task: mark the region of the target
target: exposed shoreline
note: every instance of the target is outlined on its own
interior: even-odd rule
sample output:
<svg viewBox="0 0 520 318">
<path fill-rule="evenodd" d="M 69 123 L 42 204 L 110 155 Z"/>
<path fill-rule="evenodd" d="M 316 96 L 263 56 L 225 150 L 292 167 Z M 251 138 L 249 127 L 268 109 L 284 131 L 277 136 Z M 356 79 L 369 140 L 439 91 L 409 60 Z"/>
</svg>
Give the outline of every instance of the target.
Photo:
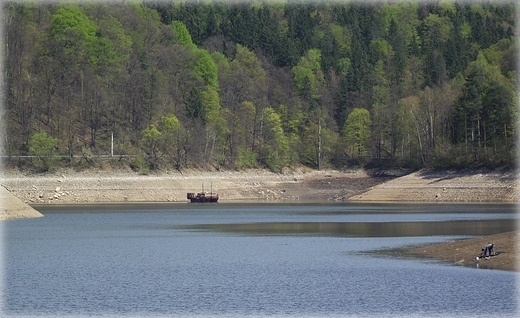
<svg viewBox="0 0 520 318">
<path fill-rule="evenodd" d="M 437 172 L 421 171 L 403 175 L 399 173 L 370 174 L 363 170 L 347 171 L 328 171 L 294 170 L 279 174 L 258 170 L 243 172 L 202 172 L 193 171 L 185 173 L 174 172 L 143 176 L 130 171 L 77 172 L 66 170 L 55 173 L 39 175 L 27 175 L 12 171 L 4 173 L 0 181 L 1 194 L 2 206 L 0 210 L 0 220 L 43 216 L 29 205 L 52 204 L 143 202 L 187 202 L 186 192 L 199 192 L 203 184 L 206 191 L 219 192 L 221 202 L 310 202 L 318 203 L 349 202 L 437 203 L 503 203 L 516 204 L 520 197 L 517 173 L 513 171 L 447 171 Z M 490 241 L 497 245 L 497 250 L 505 252 L 488 260 L 479 260 L 479 267 L 518 271 L 517 256 L 518 231 L 415 248 L 408 253 L 444 260 L 467 266 L 475 266 L 473 260 L 484 244 Z"/>
<path fill-rule="evenodd" d="M 420 256 L 437 259 L 453 264 L 478 268 L 489 269 L 494 269 L 520 272 L 518 261 L 518 252 L 519 231 L 513 231 L 504 233 L 442 243 L 418 247 L 408 250 L 407 253 Z M 480 259 L 476 262 L 474 258 L 481 253 L 482 249 L 487 243 L 491 243 L 495 244 L 495 251 L 501 254 L 485 259 Z"/>
<path fill-rule="evenodd" d="M 384 171 L 384 173 L 369 173 L 363 170 L 341 171 L 321 171 L 300 169 L 276 173 L 263 170 L 209 172 L 191 171 L 183 172 L 166 172 L 150 175 L 139 175 L 132 171 L 95 171 L 77 172 L 69 170 L 43 174 L 24 174 L 17 171 L 5 171 L 0 182 L 11 193 L 22 201 L 29 204 L 51 203 L 138 202 L 187 202 L 186 192 L 198 192 L 202 189 L 219 193 L 221 202 L 245 201 L 330 202 L 345 201 L 368 202 L 421 202 L 426 203 L 453 202 L 476 203 L 480 202 L 499 203 L 516 203 L 520 199 L 517 173 L 513 171 L 492 171 L 476 170 L 454 171 L 420 171 L 407 174 L 401 171 Z"/>
<path fill-rule="evenodd" d="M 0 182 L 11 193 L 25 203 L 32 204 L 133 202 L 187 202 L 186 192 L 200 192 L 203 187 L 206 192 L 217 192 L 220 196 L 219 202 L 253 201 L 268 202 L 282 201 L 291 202 L 312 202 L 343 201 L 354 195 L 359 194 L 376 185 L 392 179 L 392 176 L 370 176 L 364 171 L 331 171 L 295 170 L 284 173 L 272 173 L 264 170 L 209 172 L 190 171 L 182 173 L 176 172 L 167 172 L 150 175 L 139 175 L 132 171 L 119 171 L 77 172 L 66 170 L 55 173 L 25 175 L 19 172 L 6 172 Z"/>
<path fill-rule="evenodd" d="M 178 172 L 167 172 L 151 175 L 140 175 L 130 170 L 76 172 L 65 169 L 59 172 L 42 174 L 26 174 L 16 171 L 5 171 L 0 180 L 0 185 L 9 191 L 4 195 L 12 196 L 29 205 L 33 204 L 145 202 L 187 202 L 186 193 L 204 191 L 218 193 L 222 202 L 310 202 L 314 203 L 353 202 L 437 203 L 517 203 L 520 197 L 518 178 L 516 171 L 490 171 L 478 170 L 456 171 L 421 171 L 407 174 L 402 171 L 367 172 L 363 170 L 341 171 L 321 171 L 300 169 L 288 170 L 283 173 L 274 173 L 264 170 L 205 172 L 196 171 Z M 28 217 L 32 214 L 18 207 L 2 204 L 0 211 L 0 219 Z M 3 203 L 18 201 L 11 198 Z"/>
</svg>

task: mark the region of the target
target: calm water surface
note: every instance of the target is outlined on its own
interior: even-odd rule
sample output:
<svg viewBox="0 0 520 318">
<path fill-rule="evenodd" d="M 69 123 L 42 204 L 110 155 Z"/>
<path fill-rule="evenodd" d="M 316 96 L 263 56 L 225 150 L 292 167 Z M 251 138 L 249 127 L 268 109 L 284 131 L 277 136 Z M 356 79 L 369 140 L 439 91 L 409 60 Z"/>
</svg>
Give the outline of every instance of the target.
<svg viewBox="0 0 520 318">
<path fill-rule="evenodd" d="M 106 316 L 173 317 L 200 316 L 252 316 L 455 317 L 518 317 L 517 273 L 463 267 L 430 260 L 392 257 L 373 252 L 514 230 L 518 217 L 513 205 L 385 205 L 363 204 L 313 205 L 139 204 L 135 205 L 97 205 L 37 206 L 45 218 L 4 221 L 3 226 L 3 316 Z"/>
</svg>

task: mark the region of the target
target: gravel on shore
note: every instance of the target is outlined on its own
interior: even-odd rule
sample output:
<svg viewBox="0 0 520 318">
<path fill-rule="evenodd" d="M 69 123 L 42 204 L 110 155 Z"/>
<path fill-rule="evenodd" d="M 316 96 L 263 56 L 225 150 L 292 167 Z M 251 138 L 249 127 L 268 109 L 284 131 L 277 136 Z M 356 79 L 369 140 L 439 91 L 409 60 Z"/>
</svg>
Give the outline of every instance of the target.
<svg viewBox="0 0 520 318">
<path fill-rule="evenodd" d="M 480 202 L 497 203 L 515 203 L 519 201 L 520 197 L 518 172 L 512 170 L 498 171 L 476 170 L 446 171 L 432 171 L 422 170 L 389 181 L 378 185 L 361 194 L 349 198 L 350 201 L 365 202 L 417 202 L 476 203 Z"/>
<path fill-rule="evenodd" d="M 208 172 L 189 171 L 184 173 L 176 172 L 166 172 L 148 175 L 140 175 L 130 171 L 119 171 L 77 172 L 65 170 L 55 173 L 25 175 L 19 172 L 5 172 L 0 183 L 19 199 L 29 204 L 90 203 L 117 202 L 187 202 L 186 193 L 199 191 L 219 193 L 220 198 L 219 202 L 250 201 L 272 202 L 276 201 L 299 202 L 313 202 L 344 201 L 353 195 L 361 193 L 367 189 L 392 178 L 387 176 L 371 176 L 363 171 L 334 171 L 296 170 L 283 173 L 274 173 L 263 170 Z"/>
<path fill-rule="evenodd" d="M 197 171 L 177 172 L 166 172 L 149 175 L 140 175 L 132 171 L 91 171 L 79 172 L 65 169 L 57 172 L 42 174 L 25 174 L 18 171 L 5 171 L 0 180 L 0 184 L 21 201 L 30 204 L 90 203 L 119 202 L 187 202 L 186 193 L 199 191 L 219 193 L 220 202 L 346 202 L 420 202 L 424 203 L 443 202 L 459 202 L 516 203 L 519 199 L 518 177 L 515 171 L 485 171 L 481 170 L 457 171 L 422 171 L 406 174 L 401 171 L 377 173 L 362 170 L 342 171 L 329 170 L 325 171 L 298 169 L 275 173 L 263 170 L 204 172 Z M 0 211 L 0 219 L 16 218 L 16 213 L 7 214 Z"/>
</svg>

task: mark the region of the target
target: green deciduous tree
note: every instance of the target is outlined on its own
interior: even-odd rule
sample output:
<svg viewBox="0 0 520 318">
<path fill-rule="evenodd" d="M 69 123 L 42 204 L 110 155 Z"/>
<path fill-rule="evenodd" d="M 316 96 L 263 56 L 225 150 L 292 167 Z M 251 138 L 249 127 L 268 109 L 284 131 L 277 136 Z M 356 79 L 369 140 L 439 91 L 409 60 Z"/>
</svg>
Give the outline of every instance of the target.
<svg viewBox="0 0 520 318">
<path fill-rule="evenodd" d="M 198 77 L 202 79 L 205 85 L 209 85 L 218 90 L 219 86 L 218 77 L 218 69 L 215 62 L 207 50 L 197 49 L 195 53 L 196 60 L 194 68 L 195 73 Z"/>
<path fill-rule="evenodd" d="M 256 156 L 254 150 L 253 137 L 255 133 L 255 119 L 257 111 L 255 105 L 249 101 L 244 101 L 233 111 L 227 111 L 226 114 L 228 115 L 227 119 L 229 130 L 229 134 L 227 142 L 229 153 L 230 166 L 236 165 L 237 167 L 250 168 L 256 166 Z"/>
<path fill-rule="evenodd" d="M 292 68 L 293 75 L 295 84 L 300 96 L 309 101 L 312 100 L 316 100 L 320 98 L 320 93 L 319 91 L 320 87 L 323 83 L 323 73 L 321 70 L 321 52 L 317 49 L 310 49 L 305 56 L 301 57 L 297 65 Z"/>
<path fill-rule="evenodd" d="M 261 128 L 260 126 L 263 109 L 268 105 L 267 98 L 269 85 L 266 72 L 262 66 L 257 56 L 246 47 L 241 45 L 236 45 L 236 53 L 233 59 L 229 64 L 230 72 L 221 77 L 222 87 L 221 86 L 222 105 L 227 111 L 237 118 L 231 119 L 230 123 L 237 123 L 238 118 L 240 118 L 240 124 L 236 125 L 232 124 L 231 131 L 244 131 L 244 139 L 240 141 L 233 137 L 230 150 L 234 158 L 238 146 L 243 149 L 242 153 L 248 153 L 248 151 L 256 151 L 258 135 Z"/>
<path fill-rule="evenodd" d="M 154 124 L 150 124 L 149 127 L 145 128 L 142 132 L 142 137 L 144 145 L 144 149 L 148 156 L 150 163 L 150 168 L 153 170 L 157 168 L 157 163 L 159 154 L 158 152 L 160 148 L 158 147 L 159 145 L 161 133 Z"/>
<path fill-rule="evenodd" d="M 220 103 L 220 98 L 217 90 L 214 86 L 207 85 L 205 90 L 201 93 L 203 108 L 204 106 L 204 122 L 206 125 L 206 141 L 204 149 L 204 154 L 208 164 L 211 162 L 215 162 L 219 167 L 224 161 L 223 155 L 226 149 L 226 139 L 229 131 L 225 117 L 223 115 Z"/>
<path fill-rule="evenodd" d="M 321 68 L 321 51 L 318 49 L 310 49 L 305 56 L 301 57 L 297 65 L 292 68 L 293 80 L 299 95 L 303 99 L 305 107 L 301 110 L 304 118 L 300 123 L 305 127 L 300 127 L 300 136 L 303 146 L 300 150 L 302 158 L 306 158 L 307 164 L 312 164 L 319 169 L 321 162 L 321 129 L 323 124 L 322 119 L 324 113 L 322 99 L 325 91 L 324 87 L 325 81 L 323 72 Z"/>
<path fill-rule="evenodd" d="M 58 38 L 62 41 L 64 41 L 67 47 L 69 48 L 76 44 L 66 39 L 66 33 L 72 30 L 78 33 L 78 34 L 83 41 L 92 41 L 95 37 L 97 28 L 94 22 L 90 21 L 82 9 L 77 6 L 71 5 L 65 5 L 57 9 L 51 20 L 51 28 L 50 32 L 52 36 Z"/>
<path fill-rule="evenodd" d="M 217 89 L 219 88 L 218 77 L 218 69 L 216 64 L 211 55 L 207 50 L 198 48 L 192 41 L 191 37 L 184 23 L 177 21 L 173 21 L 172 26 L 176 35 L 177 39 L 181 45 L 189 48 L 193 53 L 195 57 L 193 68 L 194 73 L 203 81 L 205 85 L 210 85 Z"/>
<path fill-rule="evenodd" d="M 391 148 L 392 144 L 391 139 L 393 122 L 391 106 L 391 89 L 389 80 L 387 78 L 385 70 L 385 63 L 383 60 L 379 60 L 375 63 L 374 74 L 374 85 L 372 88 L 372 106 L 371 110 L 372 116 L 372 127 L 374 131 L 372 135 L 374 144 L 375 152 L 374 154 L 376 159 L 381 159 L 384 157 L 389 157 L 393 152 Z M 383 46 L 383 50 L 386 51 L 385 55 L 390 54 L 391 48 L 384 42 L 379 42 Z"/>
<path fill-rule="evenodd" d="M 32 136 L 29 141 L 29 154 L 36 157 L 33 160 L 34 165 L 40 169 L 46 171 L 59 161 L 58 144 L 58 139 L 50 136 L 47 133 L 43 132 L 41 133 L 37 133 Z"/>
<path fill-rule="evenodd" d="M 196 46 L 193 44 L 191 36 L 185 25 L 180 21 L 173 21 L 172 23 L 172 27 L 176 35 L 178 41 L 181 45 L 189 47 L 191 49 L 196 49 Z"/>
<path fill-rule="evenodd" d="M 283 131 L 281 120 L 279 115 L 271 108 L 269 107 L 264 109 L 263 116 L 263 129 L 260 159 L 270 169 L 274 171 L 280 171 L 287 164 L 289 157 L 289 143 Z"/>
<path fill-rule="evenodd" d="M 168 114 L 162 118 L 162 133 L 161 138 L 162 146 L 168 156 L 170 162 L 176 170 L 180 170 L 183 166 L 187 165 L 187 154 L 189 147 L 189 136 L 187 131 L 182 127 L 180 122 L 175 114 Z"/>
<path fill-rule="evenodd" d="M 371 134 L 370 129 L 371 123 L 370 114 L 368 110 L 361 108 L 355 108 L 348 116 L 343 128 L 343 135 L 346 145 L 346 150 L 347 154 L 357 159 L 364 160 L 368 154 L 368 150 L 367 145 L 370 139 Z"/>
</svg>

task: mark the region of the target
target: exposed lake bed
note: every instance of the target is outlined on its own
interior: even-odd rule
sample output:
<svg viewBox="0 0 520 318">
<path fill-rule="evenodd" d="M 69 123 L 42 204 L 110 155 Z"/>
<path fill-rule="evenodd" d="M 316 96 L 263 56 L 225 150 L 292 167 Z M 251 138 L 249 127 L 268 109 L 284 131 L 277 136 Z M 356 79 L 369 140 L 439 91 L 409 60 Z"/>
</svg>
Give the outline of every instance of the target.
<svg viewBox="0 0 520 318">
<path fill-rule="evenodd" d="M 512 271 L 519 271 L 517 260 L 519 233 L 518 231 L 511 231 L 487 236 L 449 242 L 414 248 L 410 252 L 416 255 L 425 255 L 423 256 L 444 260 L 452 264 L 455 264 L 488 269 L 496 269 Z M 488 243 L 495 244 L 495 252 L 500 254 L 487 258 L 481 258 L 475 261 L 475 257 L 481 253 L 482 249 Z"/>
<path fill-rule="evenodd" d="M 302 202 L 316 203 L 352 201 L 375 202 L 453 202 L 472 203 L 481 202 L 504 203 L 516 203 L 519 198 L 518 178 L 514 170 L 497 171 L 481 170 L 447 171 L 419 171 L 411 173 L 404 171 L 369 171 L 359 170 L 343 171 L 294 169 L 275 174 L 264 170 L 202 172 L 198 171 L 174 172 L 165 172 L 148 175 L 139 175 L 131 171 L 90 171 L 78 172 L 66 170 L 43 174 L 24 174 L 14 171 L 6 171 L 2 177 L 1 184 L 22 201 L 30 204 L 45 203 L 141 202 L 187 202 L 186 192 L 211 191 L 220 193 L 220 202 Z"/>
</svg>

